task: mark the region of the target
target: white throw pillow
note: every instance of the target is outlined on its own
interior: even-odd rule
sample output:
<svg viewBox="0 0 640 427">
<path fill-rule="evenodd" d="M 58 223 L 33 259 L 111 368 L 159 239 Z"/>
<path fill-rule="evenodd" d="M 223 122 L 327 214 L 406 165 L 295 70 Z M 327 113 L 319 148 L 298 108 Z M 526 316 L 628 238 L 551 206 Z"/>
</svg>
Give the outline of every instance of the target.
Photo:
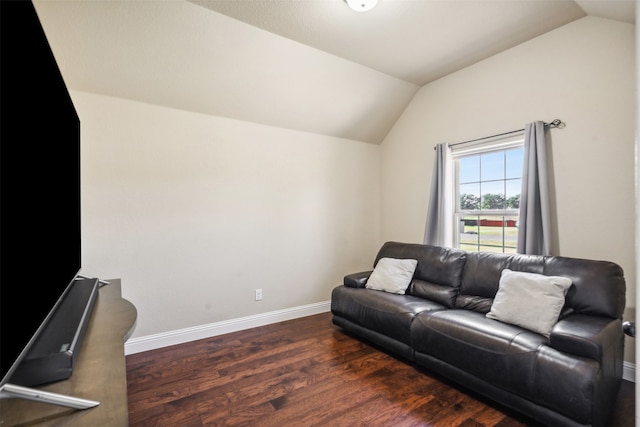
<svg viewBox="0 0 640 427">
<path fill-rule="evenodd" d="M 417 265 L 417 260 L 411 259 L 381 258 L 376 265 L 366 284 L 366 288 L 370 289 L 383 291 L 398 294 L 404 294 L 412 279 Z"/>
<path fill-rule="evenodd" d="M 565 302 L 565 296 L 572 283 L 570 278 L 558 276 L 547 276 L 539 274 L 513 271 L 506 269 L 501 274 L 499 286 L 490 311 L 486 317 L 522 327 L 541 334 L 548 337 L 560 314 Z"/>
</svg>

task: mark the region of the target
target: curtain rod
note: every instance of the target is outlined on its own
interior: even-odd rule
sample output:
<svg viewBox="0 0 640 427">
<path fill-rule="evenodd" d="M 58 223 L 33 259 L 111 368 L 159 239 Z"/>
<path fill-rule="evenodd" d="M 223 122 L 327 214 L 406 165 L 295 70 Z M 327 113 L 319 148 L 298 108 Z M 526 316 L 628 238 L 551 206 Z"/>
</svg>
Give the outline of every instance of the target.
<svg viewBox="0 0 640 427">
<path fill-rule="evenodd" d="M 449 144 L 449 147 L 460 145 L 492 138 L 509 135 L 515 133 L 522 132 L 526 129 L 522 128 L 524 129 L 520 129 L 502 133 L 484 137 L 466 141 L 456 143 L 452 144 Z M 565 124 L 559 119 L 555 119 L 549 123 L 544 123 L 544 126 L 551 128 L 564 128 Z M 436 148 L 434 146 L 434 151 Z"/>
</svg>

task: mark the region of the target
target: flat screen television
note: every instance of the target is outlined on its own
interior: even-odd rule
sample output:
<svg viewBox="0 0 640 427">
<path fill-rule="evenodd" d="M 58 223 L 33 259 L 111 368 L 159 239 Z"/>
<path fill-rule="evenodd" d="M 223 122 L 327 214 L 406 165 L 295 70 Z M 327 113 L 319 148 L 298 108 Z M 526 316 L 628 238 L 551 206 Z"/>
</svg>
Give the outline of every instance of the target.
<svg viewBox="0 0 640 427">
<path fill-rule="evenodd" d="M 44 382 L 52 382 L 52 377 L 32 377 L 27 385 L 14 381 L 16 374 L 37 345 L 47 341 L 46 330 L 66 328 L 71 326 L 50 325 L 52 318 L 64 319 L 65 302 L 77 287 L 91 286 L 91 303 L 81 310 L 86 318 L 97 296 L 97 284 L 87 285 L 79 274 L 81 266 L 80 181 L 80 121 L 33 5 L 30 1 L 0 1 L 0 351 L 0 398 L 19 397 L 79 408 L 95 406 L 98 402 L 41 392 L 30 388 Z"/>
</svg>

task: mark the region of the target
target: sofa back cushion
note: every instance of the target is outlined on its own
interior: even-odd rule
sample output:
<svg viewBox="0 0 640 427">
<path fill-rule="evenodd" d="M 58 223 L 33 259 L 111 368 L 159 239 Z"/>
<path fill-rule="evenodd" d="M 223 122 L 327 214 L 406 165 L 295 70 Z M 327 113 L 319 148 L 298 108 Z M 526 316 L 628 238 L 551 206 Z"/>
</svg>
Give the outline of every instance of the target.
<svg viewBox="0 0 640 427">
<path fill-rule="evenodd" d="M 489 312 L 495 296 L 498 290 L 501 274 L 504 269 L 533 273 L 544 274 L 544 257 L 536 255 L 508 254 L 484 252 L 468 252 L 463 272 L 460 291 L 456 301 L 455 307 L 477 311 L 485 314 Z"/>
<path fill-rule="evenodd" d="M 572 280 L 572 285 L 567 294 L 566 298 L 565 309 L 579 314 L 605 316 L 612 318 L 621 318 L 626 302 L 626 285 L 623 270 L 620 266 L 612 262 L 555 256 L 546 258 L 544 271 L 545 275 L 565 276 Z"/>
<path fill-rule="evenodd" d="M 478 311 L 486 314 L 490 310 L 499 285 L 501 274 L 504 269 L 541 274 L 548 276 L 563 276 L 571 279 L 572 284 L 565 298 L 565 303 L 561 316 L 573 313 L 604 316 L 615 318 L 621 317 L 625 306 L 626 287 L 622 268 L 613 262 L 552 256 L 490 253 L 484 252 L 468 252 L 463 272 L 460 291 L 455 303 L 456 307 Z"/>
<path fill-rule="evenodd" d="M 414 259 L 418 261 L 412 282 L 406 290 L 406 294 L 429 299 L 450 308 L 454 307 L 461 281 L 464 266 L 467 253 L 461 250 L 428 245 L 393 242 L 387 242 L 382 246 L 377 255 L 374 264 L 374 269 L 381 258 Z"/>
</svg>

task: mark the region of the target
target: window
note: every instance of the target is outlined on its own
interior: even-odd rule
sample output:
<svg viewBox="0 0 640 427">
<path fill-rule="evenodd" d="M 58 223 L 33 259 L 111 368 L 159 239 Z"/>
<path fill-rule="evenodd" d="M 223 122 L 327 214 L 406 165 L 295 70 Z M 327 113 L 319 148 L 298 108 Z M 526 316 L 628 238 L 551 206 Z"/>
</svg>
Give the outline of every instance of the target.
<svg viewBox="0 0 640 427">
<path fill-rule="evenodd" d="M 455 205 L 453 222 L 454 228 L 454 246 L 469 251 L 516 253 L 520 198 L 524 156 L 523 137 L 514 138 L 458 148 L 454 146 L 452 150 L 455 177 L 454 194 Z"/>
</svg>

